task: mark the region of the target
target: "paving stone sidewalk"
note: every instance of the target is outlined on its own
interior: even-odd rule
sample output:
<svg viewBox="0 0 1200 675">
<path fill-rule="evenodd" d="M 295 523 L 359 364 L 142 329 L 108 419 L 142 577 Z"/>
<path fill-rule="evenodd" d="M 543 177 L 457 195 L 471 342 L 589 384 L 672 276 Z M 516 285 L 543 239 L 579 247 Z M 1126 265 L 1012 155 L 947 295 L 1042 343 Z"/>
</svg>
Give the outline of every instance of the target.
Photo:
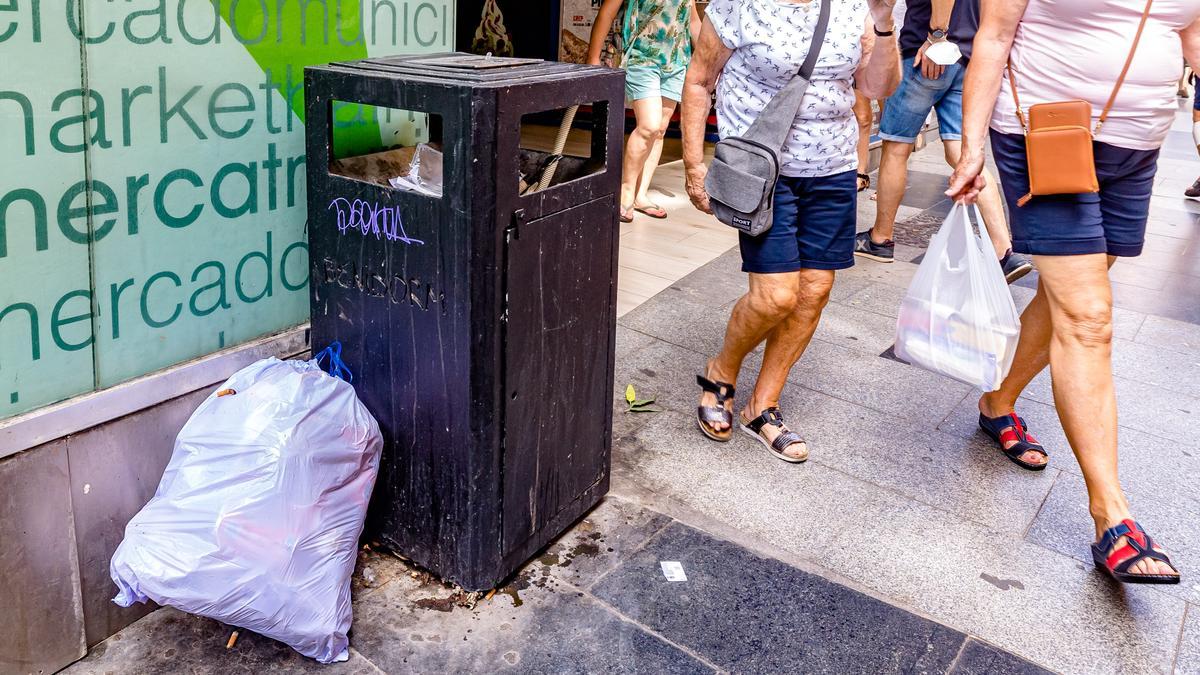
<svg viewBox="0 0 1200 675">
<path fill-rule="evenodd" d="M 862 263 L 840 275 L 814 341 L 792 374 L 781 405 L 809 438 L 813 459 L 801 466 L 781 464 L 738 433 L 730 444 L 707 443 L 694 428 L 695 373 L 719 346 L 728 309 L 745 288 L 736 250 L 718 258 L 623 317 L 619 322 L 613 494 L 498 593 L 469 609 L 462 595 L 382 552 L 363 553 L 355 577 L 351 660 L 321 667 L 276 642 L 244 632 L 234 649 L 224 649 L 230 628 L 164 608 L 98 645 L 68 673 L 281 672 L 365 673 L 454 672 L 765 672 L 1097 673 L 1200 672 L 1200 302 L 1200 205 L 1178 197 L 1200 170 L 1182 122 L 1163 149 L 1145 255 L 1114 266 L 1115 348 L 1122 478 L 1139 518 L 1166 544 L 1184 571 L 1184 584 L 1172 587 L 1119 587 L 1093 569 L 1087 546 L 1091 535 L 1083 482 L 1058 423 L 1046 374 L 1033 382 L 1020 409 L 1052 453 L 1050 467 L 1039 475 L 1022 471 L 1002 458 L 976 428 L 972 388 L 890 359 L 896 309 L 932 229 L 951 204 L 939 195 L 947 173 L 937 143 L 914 157 L 895 264 Z M 621 394 L 630 382 L 666 410 L 659 414 L 624 415 Z M 680 561 L 689 579 L 669 583 L 659 562 Z M 1011 289 L 1021 307 L 1034 295 L 1035 274 Z M 875 217 L 868 191 L 860 201 L 860 229 Z M 749 358 L 741 382 L 749 383 L 760 356 Z"/>
<path fill-rule="evenodd" d="M 896 311 L 932 228 L 952 205 L 942 194 L 949 171 L 936 144 L 914 157 L 908 194 L 901 208 L 896 262 L 889 265 L 863 261 L 839 276 L 814 341 L 790 375 L 781 408 L 809 439 L 813 459 L 798 467 L 777 461 L 740 433 L 727 445 L 708 442 L 695 430 L 696 374 L 719 347 L 730 306 L 746 287 L 733 250 L 630 312 L 619 321 L 617 389 L 630 382 L 645 395 L 655 395 L 667 412 L 657 416 L 618 415 L 615 491 L 687 520 L 682 512 L 707 521 L 710 530 L 749 544 L 775 546 L 833 577 L 848 579 L 888 600 L 1059 672 L 1200 672 L 1200 203 L 1183 199 L 1182 192 L 1200 172 L 1184 113 L 1163 151 L 1152 203 L 1146 255 L 1119 261 L 1113 269 L 1115 335 L 1114 364 L 1119 407 L 1121 476 L 1137 515 L 1184 570 L 1182 585 L 1118 587 L 1094 569 L 1088 546 L 1093 535 L 1083 480 L 1057 419 L 1048 373 L 1035 378 L 1018 407 L 1051 453 L 1050 467 L 1042 473 L 1023 472 L 1000 455 L 976 427 L 978 392 L 960 383 L 898 362 L 891 357 Z M 1011 289 L 1021 309 L 1034 296 L 1036 272 Z M 756 351 L 746 362 L 738 404 L 742 406 L 761 357 Z M 862 193 L 859 229 L 874 221 L 874 203 Z"/>
<path fill-rule="evenodd" d="M 797 567 L 711 535 L 631 501 L 612 496 L 492 597 L 467 608 L 461 594 L 385 553 L 362 553 L 354 580 L 354 622 L 351 659 L 345 663 L 326 667 L 301 657 L 282 644 L 243 630 L 234 648 L 225 649 L 230 627 L 170 609 L 160 609 L 97 646 L 67 673 L 288 672 L 356 673 L 531 672 L 554 673 L 764 673 L 797 672 L 862 673 L 899 672 L 976 673 L 1039 673 L 1037 667 L 963 633 Z M 659 562 L 680 562 L 687 581 L 666 581 Z"/>
</svg>

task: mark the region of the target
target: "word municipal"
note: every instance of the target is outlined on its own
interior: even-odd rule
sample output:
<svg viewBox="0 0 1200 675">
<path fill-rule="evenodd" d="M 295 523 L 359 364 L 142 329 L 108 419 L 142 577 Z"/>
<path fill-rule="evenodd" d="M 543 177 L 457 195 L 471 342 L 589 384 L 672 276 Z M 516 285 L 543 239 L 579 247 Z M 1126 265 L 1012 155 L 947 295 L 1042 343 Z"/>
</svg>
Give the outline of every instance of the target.
<svg viewBox="0 0 1200 675">
<path fill-rule="evenodd" d="M 372 203 L 357 199 L 351 201 L 339 196 L 331 202 L 327 210 L 336 208 L 336 225 L 343 235 L 349 230 L 359 231 L 364 236 L 372 235 L 377 239 L 384 238 L 390 241 L 398 241 L 411 245 L 424 245 L 424 241 L 409 237 L 404 230 L 398 206 L 381 206 L 377 203 Z"/>
</svg>

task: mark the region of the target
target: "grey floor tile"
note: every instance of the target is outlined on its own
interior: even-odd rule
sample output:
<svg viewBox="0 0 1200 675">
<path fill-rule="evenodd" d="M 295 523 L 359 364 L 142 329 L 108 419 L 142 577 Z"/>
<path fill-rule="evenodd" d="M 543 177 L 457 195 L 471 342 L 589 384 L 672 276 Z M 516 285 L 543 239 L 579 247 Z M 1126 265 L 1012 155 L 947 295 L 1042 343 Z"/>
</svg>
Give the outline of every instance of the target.
<svg viewBox="0 0 1200 675">
<path fill-rule="evenodd" d="M 1128 496 L 1134 515 L 1161 547 L 1168 551 L 1174 563 L 1185 576 L 1179 585 L 1154 587 L 1154 591 L 1173 595 L 1194 603 L 1200 601 L 1200 583 L 1196 583 L 1193 575 L 1200 569 L 1200 518 L 1194 513 L 1177 508 L 1169 495 L 1145 496 L 1130 492 Z M 1073 557 L 1089 567 L 1093 566 L 1090 545 L 1094 538 L 1093 522 L 1088 513 L 1086 488 L 1080 476 L 1064 475 L 1059 478 L 1027 536 L 1030 541 Z"/>
<path fill-rule="evenodd" d="M 688 647 L 723 668 L 740 673 L 813 672 L 832 673 L 863 672 L 935 672 L 947 669 L 965 638 L 963 634 L 781 562 L 763 557 L 676 523 L 655 537 L 648 546 L 594 586 L 593 593 L 640 623 L 644 623 L 668 639 Z M 674 583 L 664 578 L 659 561 L 681 562 L 688 580 Z"/>
<path fill-rule="evenodd" d="M 825 309 L 813 338 L 851 349 L 862 350 L 876 355 L 893 345 L 896 331 L 896 322 L 894 318 L 841 303 L 830 302 Z"/>
<path fill-rule="evenodd" d="M 1128 309 L 1113 307 L 1113 335 L 1114 339 L 1133 340 L 1138 336 L 1141 329 L 1149 318 L 1146 314 Z"/>
<path fill-rule="evenodd" d="M 1193 398 L 1200 398 L 1200 354 L 1185 353 L 1127 340 L 1114 340 L 1112 358 L 1113 372 L 1115 376 L 1157 387 Z M 1200 295 L 1196 300 L 1200 304 Z"/>
<path fill-rule="evenodd" d="M 233 648 L 226 649 L 227 640 L 235 629 L 214 620 L 187 614 L 172 608 L 162 608 L 139 620 L 92 648 L 87 657 L 64 671 L 70 675 L 125 673 L 143 675 L 191 672 L 226 673 L 321 673 L 366 675 L 380 672 L 352 648 L 349 660 L 344 663 L 324 665 L 302 656 L 284 644 L 249 631 L 239 629 L 239 637 Z"/>
<path fill-rule="evenodd" d="M 882 282 L 877 282 L 840 301 L 844 304 L 891 317 L 897 317 L 899 308 L 907 290 L 907 285 L 898 285 Z M 1015 286 L 1013 288 L 1014 297 L 1020 296 L 1017 305 L 1019 310 L 1025 306 L 1034 293 L 1030 290 Z"/>
<path fill-rule="evenodd" d="M 1130 428 L 1120 428 L 1118 433 L 1120 478 L 1124 487 L 1130 493 L 1148 498 L 1167 498 L 1179 508 L 1200 515 L 1200 471 L 1200 452 L 1193 447 Z M 1030 431 L 1050 453 L 1050 470 L 1058 469 L 1080 477 L 1081 472 L 1072 452 L 1053 406 L 1022 398 L 1016 409 L 1029 425 Z M 966 438 L 976 437 L 986 451 L 1003 462 L 998 447 L 978 429 L 976 400 L 973 396 L 963 402 L 938 428 L 941 432 Z"/>
<path fill-rule="evenodd" d="M 671 286 L 673 290 L 684 293 L 696 302 L 711 307 L 725 305 L 737 299 L 748 290 L 748 275 L 741 271 L 741 255 L 736 247 L 691 273 Z"/>
<path fill-rule="evenodd" d="M 932 431 L 928 420 L 883 415 L 854 404 L 800 388 L 787 389 L 781 402 L 790 422 L 794 420 L 810 441 L 811 460 L 903 495 L 946 510 L 999 531 L 1023 532 L 1031 522 L 1053 483 L 1055 470 L 1033 475 L 1011 464 L 982 439 L 965 438 Z M 738 438 L 736 442 L 755 448 L 753 440 Z"/>
<path fill-rule="evenodd" d="M 840 302 L 851 296 L 853 296 L 874 282 L 862 275 L 851 274 L 849 270 L 841 270 L 835 277 L 835 282 L 830 294 L 831 302 Z M 860 267 L 856 265 L 852 270 Z"/>
<path fill-rule="evenodd" d="M 1200 446 L 1200 400 L 1153 386 L 1119 377 L 1114 378 L 1118 408 L 1118 423 L 1123 426 L 1175 441 L 1186 446 Z M 1049 368 L 1037 376 L 1024 391 L 1022 396 L 1050 405 L 1054 404 Z"/>
<path fill-rule="evenodd" d="M 1179 675 L 1200 675 L 1200 605 L 1194 605 L 1189 606 L 1181 637 L 1179 652 L 1175 664 L 1175 672 Z"/>
<path fill-rule="evenodd" d="M 890 415 L 924 420 L 932 429 L 974 388 L 945 377 L 864 351 L 854 350 L 814 340 L 790 372 L 789 381 Z M 761 357 L 755 355 L 749 360 L 754 368 L 758 367 Z"/>
<path fill-rule="evenodd" d="M 616 328 L 616 359 L 618 362 L 644 347 L 653 343 L 657 340 L 652 336 L 634 330 L 619 324 Z"/>
<path fill-rule="evenodd" d="M 692 415 L 699 401 L 700 392 L 695 376 L 703 371 L 709 356 L 668 342 L 658 340 L 617 363 L 614 392 L 614 402 L 619 420 L 614 424 L 619 436 L 653 417 L 657 413 L 625 413 L 624 387 L 632 383 L 639 399 L 654 398 L 657 408 Z M 752 391 L 756 374 L 756 363 L 748 359 L 736 383 L 736 405 L 744 405 Z"/>
<path fill-rule="evenodd" d="M 1137 287 L 1153 290 L 1161 290 L 1172 273 L 1168 270 L 1148 268 L 1131 264 L 1126 262 L 1119 261 L 1109 269 L 1109 277 L 1112 281 Z M 1173 241 L 1185 241 L 1176 239 Z"/>
<path fill-rule="evenodd" d="M 1180 212 L 1170 212 L 1172 215 L 1163 215 L 1152 213 L 1148 221 L 1147 232 L 1164 236 L 1173 237 L 1195 241 L 1200 239 L 1200 214 L 1184 214 Z"/>
<path fill-rule="evenodd" d="M 950 171 L 947 166 L 947 173 L 937 173 L 915 170 L 908 170 L 908 181 L 904 197 L 901 202 L 904 205 L 924 209 L 930 208 L 944 201 L 949 201 L 944 193 L 947 188 L 947 177 Z"/>
<path fill-rule="evenodd" d="M 622 559 L 630 555 L 670 522 L 668 517 L 619 498 L 608 497 L 582 520 L 570 529 L 540 555 L 527 565 L 526 570 L 529 577 L 553 576 L 578 587 L 585 588 L 619 565 Z"/>
<path fill-rule="evenodd" d="M 677 441 L 646 427 L 631 446 L 618 448 L 613 455 L 625 475 L 644 487 L 669 496 L 678 503 L 839 574 L 905 606 L 1055 670 L 1071 672 L 1113 672 L 1144 667 L 1165 670 L 1173 658 L 1184 601 L 1146 588 L 1118 591 L 1081 561 L 919 502 L 812 461 L 796 466 L 783 464 L 750 445 Z M 1054 617 L 1054 630 L 1029 630 L 1030 626 L 1045 626 L 1047 617 Z M 683 425 L 658 419 L 658 424 Z M 1111 635 L 1123 636 L 1114 644 Z"/>
<path fill-rule="evenodd" d="M 1052 672 L 1014 655 L 972 638 L 967 641 L 951 673 L 957 675 L 1050 675 Z"/>
<path fill-rule="evenodd" d="M 720 350 L 723 339 L 725 326 L 729 317 L 729 307 L 714 307 L 712 303 L 705 303 L 691 294 L 673 287 L 669 287 L 618 320 L 618 324 L 701 353 L 713 354 Z"/>
<path fill-rule="evenodd" d="M 1147 316 L 1136 336 L 1136 342 L 1152 346 L 1190 354 L 1200 360 L 1200 325 L 1154 316 Z"/>
<path fill-rule="evenodd" d="M 472 609 L 456 605 L 451 591 L 435 583 L 403 576 L 356 602 L 356 621 L 351 637 L 353 647 L 386 673 L 474 672 L 635 673 L 690 673 L 713 672 L 703 663 L 627 621 L 571 587 L 556 583 L 551 579 L 521 579 Z"/>
</svg>

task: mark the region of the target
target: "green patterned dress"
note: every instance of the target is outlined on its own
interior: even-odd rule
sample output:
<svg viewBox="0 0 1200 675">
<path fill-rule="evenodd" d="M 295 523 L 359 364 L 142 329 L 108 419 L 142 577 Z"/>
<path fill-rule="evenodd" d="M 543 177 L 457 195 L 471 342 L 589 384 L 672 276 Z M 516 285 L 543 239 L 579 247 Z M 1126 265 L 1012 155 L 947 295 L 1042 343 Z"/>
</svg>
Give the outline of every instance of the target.
<svg viewBox="0 0 1200 675">
<path fill-rule="evenodd" d="M 691 4 L 690 0 L 628 0 L 622 32 L 625 53 L 624 66 L 655 66 L 665 75 L 687 68 L 692 50 L 690 32 Z"/>
</svg>

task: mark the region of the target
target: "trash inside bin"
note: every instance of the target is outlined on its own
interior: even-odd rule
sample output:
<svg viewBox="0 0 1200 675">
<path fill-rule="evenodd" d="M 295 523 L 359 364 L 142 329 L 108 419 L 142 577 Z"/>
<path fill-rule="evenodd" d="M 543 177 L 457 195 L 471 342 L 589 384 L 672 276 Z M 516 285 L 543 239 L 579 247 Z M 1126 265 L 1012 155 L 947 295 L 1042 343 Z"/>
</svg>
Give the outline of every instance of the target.
<svg viewBox="0 0 1200 675">
<path fill-rule="evenodd" d="M 305 70 L 313 341 L 342 341 L 360 398 L 379 421 L 385 442 L 379 482 L 367 524 L 372 536 L 439 575 L 472 590 L 493 588 L 599 501 L 609 485 L 621 145 L 623 137 L 623 73 L 606 68 L 457 54 L 384 57 Z M 389 179 L 403 175 L 428 148 L 441 152 L 441 176 L 423 173 L 420 180 L 441 185 L 441 195 L 394 187 Z M 344 121 L 375 120 L 367 135 Z"/>
</svg>

